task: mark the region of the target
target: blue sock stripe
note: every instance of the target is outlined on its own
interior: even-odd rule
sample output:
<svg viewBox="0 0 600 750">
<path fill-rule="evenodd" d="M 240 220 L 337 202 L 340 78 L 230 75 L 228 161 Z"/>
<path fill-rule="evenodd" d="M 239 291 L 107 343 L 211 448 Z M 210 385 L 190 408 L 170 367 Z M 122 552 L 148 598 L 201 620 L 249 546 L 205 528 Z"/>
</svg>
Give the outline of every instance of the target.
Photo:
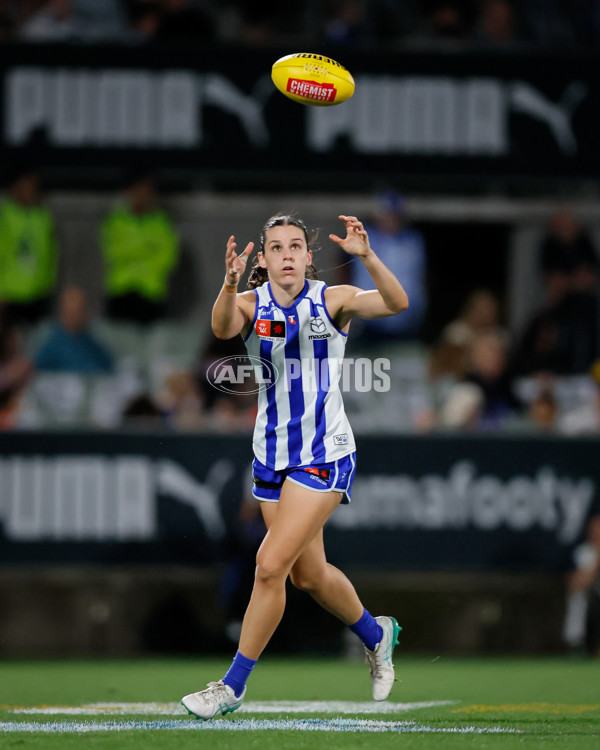
<svg viewBox="0 0 600 750">
<path fill-rule="evenodd" d="M 350 630 L 357 635 L 366 647 L 370 650 L 374 650 L 377 645 L 381 640 L 383 633 L 382 628 L 368 611 L 364 608 L 361 618 L 354 624 L 350 626 Z"/>
<path fill-rule="evenodd" d="M 240 696 L 244 690 L 247 681 L 253 669 L 258 660 L 253 660 L 246 657 L 238 650 L 227 673 L 223 678 L 223 682 L 234 690 L 236 697 Z"/>
</svg>

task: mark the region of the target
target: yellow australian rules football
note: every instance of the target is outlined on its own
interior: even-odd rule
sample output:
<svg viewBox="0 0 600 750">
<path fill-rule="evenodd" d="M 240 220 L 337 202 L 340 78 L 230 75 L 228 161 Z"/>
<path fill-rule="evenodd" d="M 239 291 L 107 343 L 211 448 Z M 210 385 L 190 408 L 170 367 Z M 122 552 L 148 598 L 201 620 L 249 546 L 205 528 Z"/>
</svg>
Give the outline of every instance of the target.
<svg viewBox="0 0 600 750">
<path fill-rule="evenodd" d="M 355 87 L 354 79 L 348 70 L 339 63 L 329 57 L 312 53 L 294 53 L 278 59 L 272 66 L 272 80 L 279 91 L 287 97 L 301 104 L 320 106 L 329 106 L 341 103 L 349 99 L 353 95 Z"/>
</svg>

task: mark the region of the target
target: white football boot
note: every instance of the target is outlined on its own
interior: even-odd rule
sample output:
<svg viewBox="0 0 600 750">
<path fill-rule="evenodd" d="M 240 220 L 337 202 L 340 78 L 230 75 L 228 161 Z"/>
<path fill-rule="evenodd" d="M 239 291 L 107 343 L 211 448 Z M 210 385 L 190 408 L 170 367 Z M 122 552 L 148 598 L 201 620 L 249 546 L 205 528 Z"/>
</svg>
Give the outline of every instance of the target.
<svg viewBox="0 0 600 750">
<path fill-rule="evenodd" d="M 207 689 L 187 695 L 181 700 L 181 704 L 187 709 L 189 713 L 204 720 L 208 720 L 219 714 L 225 715 L 238 709 L 242 705 L 246 690 L 237 698 L 233 689 L 222 681 L 215 682 L 208 682 Z"/>
<path fill-rule="evenodd" d="M 379 616 L 374 619 L 382 627 L 383 633 L 382 638 L 373 651 L 369 650 L 365 645 L 366 658 L 370 668 L 370 675 L 372 686 L 372 693 L 374 701 L 382 701 L 387 699 L 392 689 L 395 678 L 394 666 L 392 662 L 392 656 L 394 648 L 398 643 L 398 634 L 401 628 L 393 617 Z"/>
</svg>

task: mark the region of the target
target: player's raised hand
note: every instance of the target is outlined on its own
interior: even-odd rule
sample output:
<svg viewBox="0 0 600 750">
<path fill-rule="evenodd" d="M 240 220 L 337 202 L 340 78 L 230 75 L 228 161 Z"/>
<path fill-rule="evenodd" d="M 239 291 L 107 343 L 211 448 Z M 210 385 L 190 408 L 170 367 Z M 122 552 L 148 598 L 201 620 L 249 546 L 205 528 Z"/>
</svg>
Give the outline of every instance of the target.
<svg viewBox="0 0 600 750">
<path fill-rule="evenodd" d="M 337 217 L 345 223 L 346 231 L 346 237 L 343 239 L 334 234 L 330 234 L 329 238 L 349 254 L 361 257 L 365 257 L 370 251 L 370 247 L 367 233 L 362 223 L 356 217 L 341 215 Z"/>
<path fill-rule="evenodd" d="M 232 234 L 227 242 L 226 257 L 225 255 L 226 274 L 225 279 L 227 284 L 231 286 L 236 286 L 244 272 L 247 264 L 248 258 L 254 247 L 254 242 L 249 242 L 243 252 L 238 256 L 236 252 L 236 244 L 234 236 Z"/>
</svg>

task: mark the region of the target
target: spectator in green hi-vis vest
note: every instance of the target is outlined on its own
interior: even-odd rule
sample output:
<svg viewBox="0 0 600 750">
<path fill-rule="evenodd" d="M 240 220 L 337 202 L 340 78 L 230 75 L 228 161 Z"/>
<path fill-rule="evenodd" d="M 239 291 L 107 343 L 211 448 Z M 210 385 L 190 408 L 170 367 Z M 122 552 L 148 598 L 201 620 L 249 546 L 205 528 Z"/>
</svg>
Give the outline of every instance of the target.
<svg viewBox="0 0 600 750">
<path fill-rule="evenodd" d="M 169 280 L 179 258 L 179 242 L 171 220 L 164 211 L 156 207 L 156 189 L 152 175 L 142 174 L 132 178 L 124 193 L 124 199 L 103 220 L 101 228 L 101 242 L 105 268 L 106 312 L 110 318 L 143 323 L 153 322 L 165 316 L 169 289 Z"/>
<path fill-rule="evenodd" d="M 8 194 L 0 203 L 0 300 L 5 304 L 6 314 L 13 322 L 35 323 L 41 318 L 50 314 L 52 297 L 55 289 L 57 275 L 58 255 L 54 221 L 50 211 L 41 204 L 39 175 L 34 171 L 26 169 L 14 170 L 9 182 Z"/>
</svg>

